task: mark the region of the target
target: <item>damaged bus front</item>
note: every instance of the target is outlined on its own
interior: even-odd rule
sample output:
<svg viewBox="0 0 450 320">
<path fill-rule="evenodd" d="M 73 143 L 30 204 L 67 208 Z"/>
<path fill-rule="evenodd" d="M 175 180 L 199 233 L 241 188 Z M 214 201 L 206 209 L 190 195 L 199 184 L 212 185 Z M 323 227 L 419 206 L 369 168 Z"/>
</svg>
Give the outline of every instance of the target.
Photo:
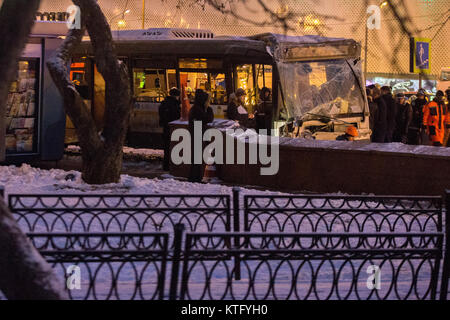
<svg viewBox="0 0 450 320">
<path fill-rule="evenodd" d="M 260 36 L 260 40 L 265 41 L 269 52 L 274 58 L 279 74 L 279 83 L 278 116 L 275 120 L 275 128 L 280 130 L 280 135 L 285 136 L 308 138 L 323 140 L 333 140 L 344 132 L 349 125 L 355 126 L 359 132 L 359 139 L 370 139 L 369 114 L 360 59 L 361 47 L 356 41 L 347 39 L 337 39 L 314 36 L 305 36 L 297 37 L 268 34 Z"/>
</svg>

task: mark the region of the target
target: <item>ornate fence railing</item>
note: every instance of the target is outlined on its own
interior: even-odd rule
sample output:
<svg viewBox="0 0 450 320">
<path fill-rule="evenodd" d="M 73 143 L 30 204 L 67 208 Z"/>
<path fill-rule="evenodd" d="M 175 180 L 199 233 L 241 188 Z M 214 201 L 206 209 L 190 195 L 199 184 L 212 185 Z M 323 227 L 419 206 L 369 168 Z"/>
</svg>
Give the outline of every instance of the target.
<svg viewBox="0 0 450 320">
<path fill-rule="evenodd" d="M 119 299 L 136 300 L 160 300 L 164 299 L 167 268 L 167 260 L 169 245 L 169 235 L 165 233 L 65 233 L 39 234 L 35 233 L 28 236 L 42 255 L 52 266 L 61 279 L 65 280 L 67 291 L 70 299 L 83 300 L 115 300 Z"/>
<path fill-rule="evenodd" d="M 186 246 L 183 262 L 180 293 L 179 299 L 196 300 L 253 300 L 276 299 L 291 300 L 374 299 L 436 299 L 443 248 L 443 233 L 417 234 L 412 233 L 404 234 L 298 234 L 262 234 L 238 233 L 216 234 L 194 234 L 188 233 L 186 237 Z M 241 280 L 235 280 L 236 265 L 230 258 L 237 256 L 241 264 Z M 240 245 L 230 248 L 226 244 L 232 240 Z M 372 271 L 374 275 L 372 288 L 369 284 Z"/>
<path fill-rule="evenodd" d="M 45 233 L 56 232 L 60 233 L 67 232 L 71 233 L 126 232 L 167 232 L 172 237 L 174 226 L 179 223 L 184 224 L 188 230 L 195 232 L 225 232 L 232 231 L 232 215 L 229 195 L 93 195 L 89 194 L 77 195 L 46 194 L 24 195 L 16 195 L 10 194 L 8 198 L 9 207 L 24 231 L 33 233 L 38 232 Z"/>
<path fill-rule="evenodd" d="M 392 197 L 370 196 L 320 196 L 316 195 L 296 196 L 274 196 L 246 195 L 244 199 L 244 230 L 255 232 L 430 232 L 443 231 L 442 197 Z"/>
<path fill-rule="evenodd" d="M 241 204 L 239 190 L 234 188 L 232 200 L 230 195 L 8 195 L 8 204 L 20 225 L 43 255 L 67 278 L 66 266 L 77 262 L 82 266 L 83 274 L 88 275 L 83 291 L 71 290 L 71 297 L 75 299 L 290 299 L 434 299 L 439 292 L 442 300 L 446 299 L 450 274 L 450 256 L 448 247 L 450 231 L 450 191 L 444 200 L 440 197 L 326 196 L 318 195 L 294 196 L 262 195 L 245 195 Z M 143 286 L 135 263 L 151 266 L 153 279 L 151 290 Z M 381 269 L 382 289 L 367 290 L 368 271 Z M 152 238 L 148 232 L 166 232 L 167 248 L 154 252 L 165 236 Z M 183 224 L 186 234 L 179 228 Z M 166 276 L 166 269 L 170 270 L 170 276 Z M 159 263 L 158 268 L 150 263 Z"/>
</svg>

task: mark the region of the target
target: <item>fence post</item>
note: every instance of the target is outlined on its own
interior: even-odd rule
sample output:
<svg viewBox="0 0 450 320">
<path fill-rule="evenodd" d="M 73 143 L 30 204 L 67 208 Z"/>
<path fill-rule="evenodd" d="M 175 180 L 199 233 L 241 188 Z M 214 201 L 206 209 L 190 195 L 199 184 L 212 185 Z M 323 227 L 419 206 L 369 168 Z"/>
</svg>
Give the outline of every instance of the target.
<svg viewBox="0 0 450 320">
<path fill-rule="evenodd" d="M 450 190 L 446 190 L 445 197 L 445 206 L 446 210 L 445 219 L 445 245 L 444 258 L 442 275 L 441 284 L 440 296 L 440 300 L 447 300 L 448 286 L 450 275 Z"/>
<path fill-rule="evenodd" d="M 183 233 L 185 228 L 184 224 L 176 224 L 174 227 L 174 249 L 172 265 L 171 278 L 169 297 L 169 300 L 177 300 L 177 290 L 179 275 L 181 255 L 182 243 Z"/>
<path fill-rule="evenodd" d="M 240 188 L 238 187 L 234 187 L 232 191 L 233 191 L 233 212 L 234 232 L 240 232 L 240 203 L 239 199 L 240 195 Z M 241 280 L 241 276 L 240 259 L 239 255 L 235 255 L 235 280 Z M 239 237 L 235 237 L 234 241 L 234 245 L 236 249 L 239 247 Z"/>
</svg>

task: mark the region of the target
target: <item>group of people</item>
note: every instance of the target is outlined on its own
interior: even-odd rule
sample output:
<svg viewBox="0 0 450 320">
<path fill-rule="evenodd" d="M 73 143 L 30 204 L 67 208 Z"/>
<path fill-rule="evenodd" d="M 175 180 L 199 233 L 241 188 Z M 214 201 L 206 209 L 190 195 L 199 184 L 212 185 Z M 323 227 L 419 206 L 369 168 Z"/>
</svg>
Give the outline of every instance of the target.
<svg viewBox="0 0 450 320">
<path fill-rule="evenodd" d="M 254 113 L 249 113 L 245 101 L 246 94 L 244 90 L 240 88 L 230 96 L 227 112 L 227 118 L 238 122 L 241 126 L 258 130 L 270 130 L 272 126 L 272 101 L 271 90 L 265 87 L 260 90 L 260 101 Z M 163 171 L 169 171 L 170 157 L 170 128 L 169 123 L 179 119 L 181 115 L 180 89 L 172 88 L 168 95 L 159 107 L 159 123 L 163 130 L 163 146 L 164 150 Z M 207 124 L 214 120 L 214 114 L 210 104 L 210 95 L 202 89 L 196 89 L 194 103 L 189 112 L 189 129 L 193 138 L 194 136 L 194 122 L 201 121 L 204 133 L 207 128 Z M 194 149 L 191 149 L 191 167 L 189 179 L 190 182 L 201 182 L 203 177 L 203 166 L 194 163 Z M 194 147 L 194 142 L 190 146 Z"/>
<path fill-rule="evenodd" d="M 435 98 L 431 101 L 428 101 L 426 93 L 424 89 L 420 89 L 417 93 L 417 98 L 409 102 L 404 93 L 397 93 L 394 97 L 389 86 L 380 87 L 371 84 L 366 90 L 370 113 L 370 127 L 372 131 L 371 141 L 378 143 L 400 142 L 406 144 L 416 145 L 425 144 L 430 144 L 434 146 L 446 146 L 450 127 L 450 107 L 445 101 L 445 97 L 444 92 L 438 91 Z M 450 101 L 450 89 L 446 90 L 447 101 Z"/>
<path fill-rule="evenodd" d="M 268 134 L 272 127 L 272 118 L 273 106 L 271 89 L 264 87 L 260 90 L 260 94 L 259 96 L 260 100 L 255 109 L 255 113 L 249 113 L 245 102 L 246 94 L 245 90 L 241 88 L 237 89 L 235 93 L 231 94 L 227 110 L 227 118 L 230 120 L 237 121 L 243 127 L 255 129 L 259 132 L 266 129 L 266 134 Z"/>
<path fill-rule="evenodd" d="M 169 171 L 170 157 L 170 144 L 171 140 L 169 123 L 176 120 L 180 119 L 181 111 L 180 90 L 176 88 L 172 88 L 169 92 L 169 94 L 161 104 L 159 107 L 159 113 L 160 125 L 163 129 L 163 144 L 164 150 L 163 171 Z M 202 89 L 197 89 L 195 92 L 195 97 L 193 106 L 189 109 L 189 130 L 191 134 L 191 137 L 194 137 L 194 123 L 197 121 L 202 122 L 203 132 L 205 132 L 207 128 L 207 124 L 214 120 L 214 114 L 212 108 L 209 106 L 210 102 L 210 95 Z M 194 143 L 191 143 L 191 167 L 189 179 L 190 182 L 201 182 L 203 177 L 202 164 L 194 164 Z"/>
</svg>

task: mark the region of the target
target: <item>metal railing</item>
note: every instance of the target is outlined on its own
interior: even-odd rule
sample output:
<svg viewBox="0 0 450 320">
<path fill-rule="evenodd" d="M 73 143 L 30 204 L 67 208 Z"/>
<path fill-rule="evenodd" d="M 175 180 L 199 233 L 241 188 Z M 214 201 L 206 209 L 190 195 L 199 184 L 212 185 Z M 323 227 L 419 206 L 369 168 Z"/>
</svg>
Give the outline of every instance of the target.
<svg viewBox="0 0 450 320">
<path fill-rule="evenodd" d="M 67 232 L 71 233 L 126 232 L 167 232 L 172 237 L 175 224 L 183 223 L 189 232 L 227 232 L 232 230 L 232 223 L 230 199 L 230 195 L 94 195 L 90 194 L 76 195 L 46 194 L 18 195 L 10 194 L 8 198 L 8 205 L 24 232 L 37 233 Z"/>
<path fill-rule="evenodd" d="M 297 196 L 245 195 L 241 209 L 239 189 L 234 188 L 232 203 L 230 195 L 8 195 L 8 205 L 21 226 L 44 256 L 62 272 L 66 263 L 79 262 L 89 276 L 85 294 L 76 294 L 75 299 L 122 299 L 122 293 L 133 299 L 294 299 L 435 299 L 439 292 L 442 300 L 446 300 L 450 275 L 449 235 L 450 231 L 450 190 L 444 200 L 440 197 L 322 196 L 317 195 Z M 133 265 L 120 267 L 121 263 L 137 263 L 133 259 L 140 255 L 139 263 L 164 263 L 154 275 L 158 281 L 157 289 L 149 297 L 137 277 L 123 276 L 124 272 L 129 275 L 140 275 Z M 165 255 L 152 254 L 153 247 L 144 247 L 147 242 L 136 242 L 139 237 L 150 237 L 153 231 L 164 231 L 168 242 Z M 367 269 L 371 266 L 382 269 L 382 290 L 367 290 Z M 111 285 L 99 279 L 105 274 L 112 279 Z M 171 269 L 170 277 L 163 276 L 161 270 Z M 110 262 L 120 266 L 111 272 Z M 118 269 L 125 282 L 115 276 Z M 93 256 L 84 255 L 90 251 L 100 253 Z"/>
<path fill-rule="evenodd" d="M 65 279 L 66 289 L 70 299 L 79 300 L 116 300 L 120 299 L 135 300 L 164 300 L 169 238 L 167 233 L 63 233 L 37 234 L 27 234 L 41 254 L 53 267 L 59 278 Z"/>
<path fill-rule="evenodd" d="M 392 197 L 370 196 L 320 196 L 316 195 L 296 196 L 272 196 L 246 195 L 244 199 L 244 230 L 255 232 L 412 232 L 443 231 L 442 197 Z"/>
<path fill-rule="evenodd" d="M 186 247 L 183 261 L 181 286 L 179 300 L 263 300 L 267 299 L 298 300 L 338 300 L 345 299 L 366 300 L 397 299 L 401 300 L 416 299 L 436 299 L 443 246 L 443 233 L 417 234 L 318 234 L 253 234 L 245 233 L 209 234 L 194 234 L 188 233 L 186 237 Z M 241 280 L 235 280 L 235 264 L 230 258 L 239 255 L 241 266 Z M 379 284 L 375 279 L 373 288 L 367 286 L 370 277 L 369 268 L 380 272 Z M 227 243 L 233 239 L 238 239 L 239 247 L 228 248 Z"/>
</svg>

